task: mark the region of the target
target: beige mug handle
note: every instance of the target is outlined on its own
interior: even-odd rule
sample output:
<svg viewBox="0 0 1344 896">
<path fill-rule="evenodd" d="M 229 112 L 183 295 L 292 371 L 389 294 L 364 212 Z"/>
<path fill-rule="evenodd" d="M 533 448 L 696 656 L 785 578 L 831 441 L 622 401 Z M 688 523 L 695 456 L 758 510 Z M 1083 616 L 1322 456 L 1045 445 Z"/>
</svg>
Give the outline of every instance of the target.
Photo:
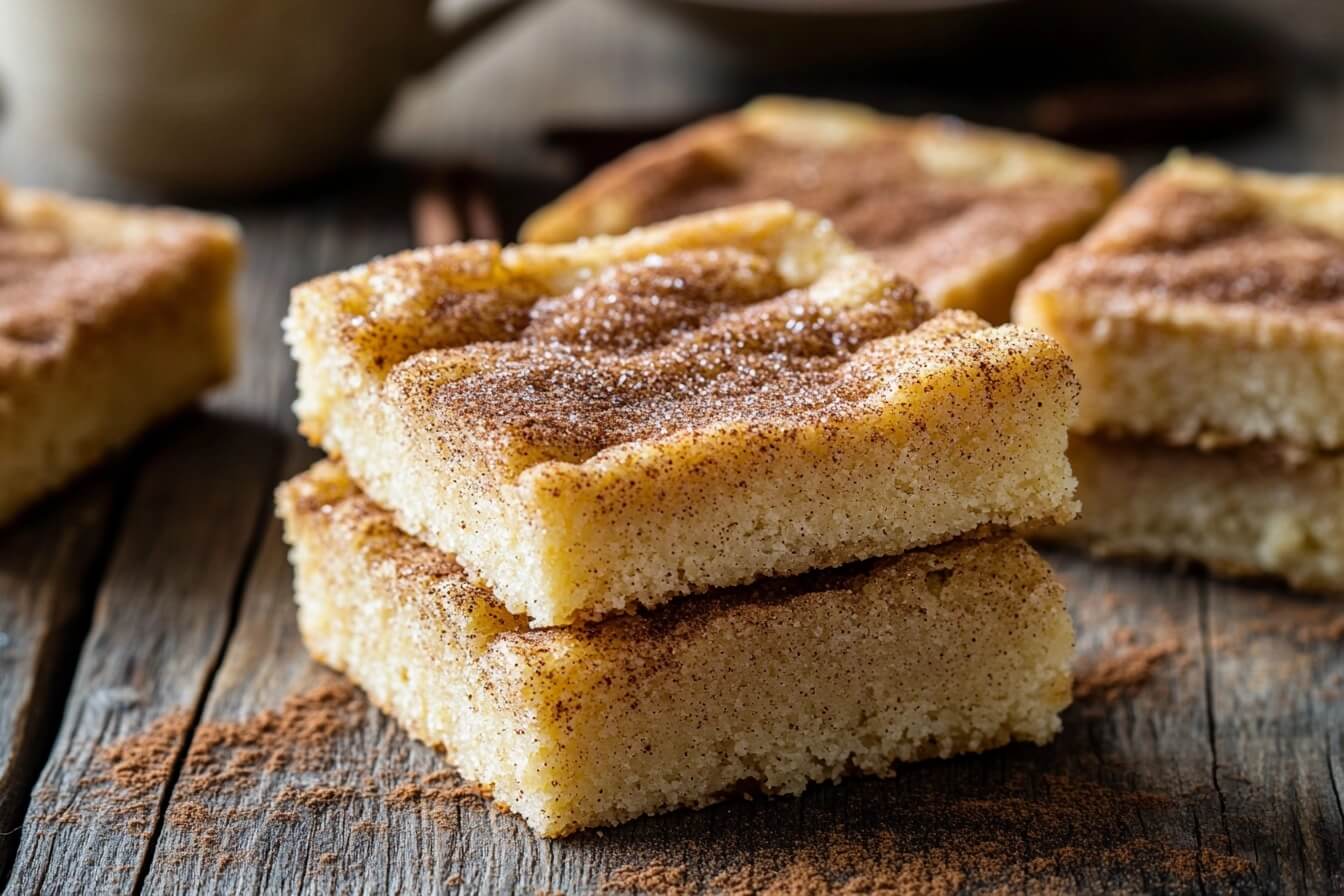
<svg viewBox="0 0 1344 896">
<path fill-rule="evenodd" d="M 482 0 L 472 3 L 455 3 L 451 5 L 459 8 L 458 13 L 449 20 L 432 22 L 420 51 L 413 63 L 413 71 L 420 72 L 432 67 L 506 18 L 531 0 Z"/>
</svg>

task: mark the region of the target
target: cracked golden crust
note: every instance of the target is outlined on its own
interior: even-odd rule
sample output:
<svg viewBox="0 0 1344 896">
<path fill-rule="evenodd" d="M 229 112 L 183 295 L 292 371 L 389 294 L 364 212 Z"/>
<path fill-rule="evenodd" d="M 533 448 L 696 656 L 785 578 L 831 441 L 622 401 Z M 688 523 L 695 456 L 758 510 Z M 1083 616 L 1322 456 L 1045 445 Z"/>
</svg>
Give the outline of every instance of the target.
<svg viewBox="0 0 1344 896">
<path fill-rule="evenodd" d="M 227 280 L 237 266 L 239 234 L 235 225 L 226 219 L 175 209 L 120 206 L 35 190 L 5 188 L 0 183 L 0 384 L 28 379 L 80 352 L 82 346 L 123 321 L 166 313 L 192 282 Z"/>
<path fill-rule="evenodd" d="M 597 233 L 621 233 L 633 227 L 686 214 L 760 199 L 779 198 L 825 215 L 860 246 L 876 253 L 890 269 L 914 280 L 936 306 L 970 308 L 994 321 L 1004 320 L 1015 282 L 1058 245 L 1079 235 L 1120 191 L 1120 170 L 1114 159 L 1061 147 L 1040 139 L 971 126 L 944 118 L 902 119 L 882 116 L 862 107 L 830 102 L 765 97 L 732 114 L 716 117 L 637 149 L 600 170 L 527 221 L 521 234 L 526 241 L 559 242 Z"/>
<path fill-rule="evenodd" d="M 827 222 L 782 203 L 763 203 L 691 217 L 620 237 L 588 240 L 567 246 L 500 246 L 481 242 L 405 253 L 297 287 L 289 326 L 292 340 L 305 332 L 352 366 L 352 383 L 375 383 L 390 401 L 429 425 L 448 417 L 477 449 L 486 444 L 508 459 L 581 461 L 616 445 L 661 439 L 720 425 L 777 426 L 836 416 L 870 398 L 877 385 L 876 363 L 893 354 L 868 347 L 874 341 L 911 332 L 930 316 L 910 284 L 886 273 L 835 233 Z M 316 441 L 323 437 L 322 421 L 299 400 L 303 431 Z M 963 320 L 958 330 L 980 326 Z"/>
</svg>

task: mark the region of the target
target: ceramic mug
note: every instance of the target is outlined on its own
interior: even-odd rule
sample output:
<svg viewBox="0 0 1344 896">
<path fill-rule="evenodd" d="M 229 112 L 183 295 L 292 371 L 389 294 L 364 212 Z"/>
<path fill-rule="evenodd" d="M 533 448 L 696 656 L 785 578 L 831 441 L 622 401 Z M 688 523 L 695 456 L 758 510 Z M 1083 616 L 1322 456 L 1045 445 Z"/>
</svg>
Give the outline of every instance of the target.
<svg viewBox="0 0 1344 896">
<path fill-rule="evenodd" d="M 77 147 L 109 171 L 174 190 L 215 191 L 258 190 L 330 169 L 364 147 L 400 83 L 447 56 L 524 0 L 486 0 L 476 3 L 447 27 L 432 25 L 428 0 L 0 0 L 0 81 L 6 100 L 6 124 L 24 140 L 55 141 Z"/>
</svg>

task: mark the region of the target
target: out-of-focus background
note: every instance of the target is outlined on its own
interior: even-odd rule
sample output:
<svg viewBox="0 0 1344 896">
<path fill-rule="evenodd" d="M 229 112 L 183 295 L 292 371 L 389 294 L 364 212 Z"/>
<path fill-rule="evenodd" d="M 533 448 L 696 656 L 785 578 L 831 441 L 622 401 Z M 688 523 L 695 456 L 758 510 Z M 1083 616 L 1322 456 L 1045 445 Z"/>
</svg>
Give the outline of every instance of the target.
<svg viewBox="0 0 1344 896">
<path fill-rule="evenodd" d="M 1235 161 L 1277 161 L 1276 167 L 1333 170 L 1344 166 L 1344 103 L 1339 90 L 1344 57 L 1344 4 L 1332 0 L 813 0 L 553 0 L 442 2 L 426 13 L 426 2 L 160 3 L 73 4 L 71 0 L 7 0 L 0 38 L 0 77 L 7 86 L 8 123 L 0 132 L 0 166 L 13 179 L 35 170 L 76 185 L 91 162 L 140 182 L 159 182 L 173 198 L 301 183 L 349 162 L 365 144 L 376 147 L 376 157 L 427 164 L 470 162 L 499 175 L 562 180 L 648 136 L 770 91 L 851 98 L 897 113 L 945 112 L 1089 145 L 1123 149 L 1132 160 L 1158 159 L 1171 144 L 1200 146 L 1209 141 Z M 445 36 L 431 39 L 430 18 Z"/>
<path fill-rule="evenodd" d="M 891 780 L 860 778 L 787 799 L 734 800 L 554 841 L 538 841 L 518 819 L 444 785 L 444 760 L 359 699 L 334 723 L 323 697 L 339 679 L 309 658 L 295 628 L 291 570 L 272 510 L 272 489 L 317 457 L 293 430 L 294 368 L 280 334 L 288 290 L 296 283 L 428 240 L 512 236 L 523 217 L 603 161 L 645 139 L 768 92 L 853 99 L 896 114 L 946 113 L 1119 153 L 1133 176 L 1179 144 L 1242 164 L 1288 171 L 1344 171 L 1344 0 L 527 0 L 448 2 L 421 0 L 0 0 L 0 179 L 108 199 L 180 203 L 226 212 L 241 223 L 246 259 L 236 291 L 242 359 L 232 382 L 0 533 L 0 890 L 8 893 L 593 893 L 630 868 L 680 894 L 668 868 L 694 877 L 894 856 L 902 892 L 1344 893 L 1344 670 L 1337 601 L 1052 550 L 1078 630 L 1079 668 L 1093 672 L 1054 742 L 911 766 Z M 235 788 L 195 787 L 183 758 L 200 743 L 275 721 L 278 711 L 331 736 L 312 754 L 282 723 L 264 752 L 235 744 L 267 767 Z M 123 805 L 96 759 L 127 756 L 134 798 Z M 448 222 L 427 235 L 419 209 L 435 207 Z M 420 801 L 388 797 L 434 781 Z"/>
</svg>

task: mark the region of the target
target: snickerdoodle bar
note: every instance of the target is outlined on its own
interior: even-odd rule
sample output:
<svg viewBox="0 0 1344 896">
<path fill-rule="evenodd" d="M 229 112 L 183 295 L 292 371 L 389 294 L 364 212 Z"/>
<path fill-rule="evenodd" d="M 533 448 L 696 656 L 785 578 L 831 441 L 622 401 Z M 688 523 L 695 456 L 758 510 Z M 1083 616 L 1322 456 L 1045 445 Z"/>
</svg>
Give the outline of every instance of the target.
<svg viewBox="0 0 1344 896">
<path fill-rule="evenodd" d="M 231 374 L 234 356 L 232 285 L 239 252 L 238 229 L 228 220 L 179 210 L 118 206 L 29 189 L 8 190 L 0 182 L 0 523 L 41 495 L 56 488 L 156 421 L 185 405 Z"/>
<path fill-rule="evenodd" d="M 531 629 L 450 558 L 399 531 L 391 515 L 361 494 L 335 463 L 325 462 L 279 489 L 278 500 L 295 566 L 300 630 L 312 655 L 349 676 L 414 736 L 441 749 L 462 774 L 481 783 L 543 836 L 556 836 L 683 806 L 703 806 L 743 788 L 784 794 L 848 774 L 889 774 L 894 763 L 989 749 L 1015 740 L 1046 742 L 1059 728 L 1058 713 L 1070 702 L 1073 631 L 1060 586 L 1043 560 L 1016 537 L 966 540 L 833 570 L 690 597 L 665 607 L 582 626 Z"/>
<path fill-rule="evenodd" d="M 1007 320 L 1014 289 L 1023 278 L 1058 246 L 1080 236 L 1121 189 L 1121 167 L 1110 157 L 1077 150 L 1034 137 L 981 127 L 945 117 L 904 118 L 881 115 L 860 105 L 770 96 L 755 101 L 737 112 L 712 118 L 636 149 L 594 173 L 567 194 L 532 216 L 522 230 L 524 241 L 559 242 L 599 233 L 615 233 L 680 215 L 762 199 L 783 199 L 832 219 L 843 233 L 900 275 L 910 278 L 936 307 L 969 309 L 996 324 Z"/>
<path fill-rule="evenodd" d="M 895 553 L 986 527 L 1071 517 L 1075 509 L 1065 447 L 1077 389 L 1068 360 L 1050 338 L 1018 327 L 991 328 L 965 311 L 930 316 L 910 285 L 881 268 L 821 219 L 782 203 L 765 203 L 686 218 L 629 234 L 551 246 L 475 243 L 415 250 L 297 287 L 286 329 L 299 365 L 298 414 L 303 432 L 344 464 L 366 493 L 395 514 L 401 528 L 448 552 L 490 585 L 503 605 L 542 627 L 658 604 L 683 594 Z"/>
</svg>

